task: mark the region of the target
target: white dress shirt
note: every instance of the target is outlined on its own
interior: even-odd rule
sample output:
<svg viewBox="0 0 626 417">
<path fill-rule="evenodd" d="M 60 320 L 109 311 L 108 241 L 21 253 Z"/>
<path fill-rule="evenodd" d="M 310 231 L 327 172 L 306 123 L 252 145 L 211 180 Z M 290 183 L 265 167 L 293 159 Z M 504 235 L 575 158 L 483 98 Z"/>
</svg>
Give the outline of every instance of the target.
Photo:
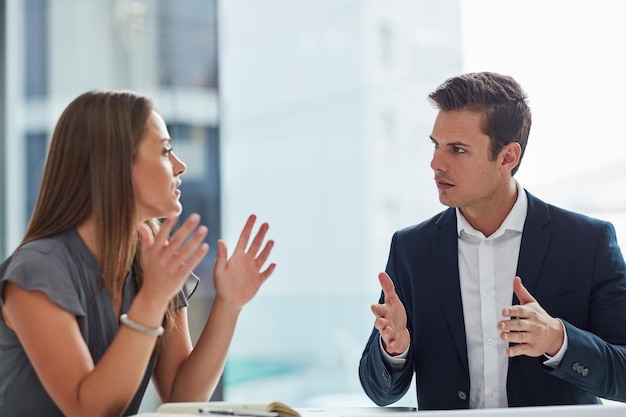
<svg viewBox="0 0 626 417">
<path fill-rule="evenodd" d="M 469 400 L 470 408 L 484 408 L 507 407 L 506 381 L 508 368 L 508 357 L 505 353 L 509 343 L 500 339 L 497 324 L 503 317 L 501 313 L 503 308 L 512 305 L 513 283 L 516 272 L 522 233 L 527 211 L 527 194 L 518 188 L 518 198 L 512 209 L 501 225 L 491 236 L 487 237 L 472 227 L 457 208 L 457 219 L 459 274 L 464 316 L 470 378 L 471 382 Z"/>
<path fill-rule="evenodd" d="M 512 305 L 513 295 L 513 279 L 516 273 L 523 228 L 527 212 L 527 197 L 523 189 L 517 183 L 518 197 L 513 207 L 499 228 L 492 235 L 487 237 L 472 227 L 457 208 L 456 212 L 457 218 L 459 274 L 464 317 L 470 380 L 469 408 L 485 408 L 508 407 L 506 385 L 508 369 L 508 358 L 506 351 L 508 344 L 499 337 L 497 322 L 503 319 L 502 309 Z M 408 349 L 403 354 L 396 356 L 389 355 L 382 349 L 384 359 L 391 367 L 400 368 L 404 365 Z M 543 363 L 552 366 L 558 365 L 567 347 L 567 337 L 559 354 Z"/>
</svg>

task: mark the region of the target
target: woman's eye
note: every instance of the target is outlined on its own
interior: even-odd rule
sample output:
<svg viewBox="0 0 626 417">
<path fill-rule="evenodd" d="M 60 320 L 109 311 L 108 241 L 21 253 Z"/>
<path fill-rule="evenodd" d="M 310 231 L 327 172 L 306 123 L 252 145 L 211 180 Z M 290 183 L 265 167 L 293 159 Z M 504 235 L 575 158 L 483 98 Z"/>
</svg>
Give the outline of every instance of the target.
<svg viewBox="0 0 626 417">
<path fill-rule="evenodd" d="M 171 147 L 169 148 L 165 148 L 163 153 L 165 156 L 169 156 L 173 150 L 173 148 Z"/>
</svg>

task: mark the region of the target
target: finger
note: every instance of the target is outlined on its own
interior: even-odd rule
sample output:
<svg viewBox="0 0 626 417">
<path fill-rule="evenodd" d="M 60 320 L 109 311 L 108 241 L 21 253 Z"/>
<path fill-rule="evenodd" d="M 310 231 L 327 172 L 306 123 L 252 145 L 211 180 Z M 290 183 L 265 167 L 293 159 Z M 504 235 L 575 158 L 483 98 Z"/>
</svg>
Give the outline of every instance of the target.
<svg viewBox="0 0 626 417">
<path fill-rule="evenodd" d="M 389 352 L 400 353 L 404 351 L 404 349 L 400 349 L 400 340 L 397 338 L 392 338 L 387 344 L 388 349 L 386 350 Z"/>
<path fill-rule="evenodd" d="M 500 332 L 500 336 L 502 340 L 512 343 L 529 343 L 531 340 L 531 334 L 525 331 L 511 331 L 509 332 Z"/>
<path fill-rule="evenodd" d="M 169 239 L 169 248 L 173 251 L 179 251 L 184 245 L 188 238 L 193 232 L 196 227 L 200 221 L 200 217 L 197 213 L 192 213 L 179 228 Z"/>
<path fill-rule="evenodd" d="M 206 243 L 202 243 L 196 250 L 184 263 L 184 271 L 185 275 L 187 275 L 196 268 L 208 252 L 210 246 Z"/>
<path fill-rule="evenodd" d="M 139 224 L 138 229 L 139 235 L 141 242 L 142 247 L 144 250 L 150 247 L 154 244 L 154 236 L 152 231 L 148 225 L 143 222 Z"/>
<path fill-rule="evenodd" d="M 372 304 L 371 307 L 371 311 L 378 317 L 384 317 L 387 309 L 385 305 L 381 304 Z"/>
<path fill-rule="evenodd" d="M 520 325 L 519 320 L 512 319 L 510 320 L 503 320 L 498 322 L 498 329 L 501 331 L 518 331 L 522 330 Z"/>
<path fill-rule="evenodd" d="M 518 344 L 510 347 L 506 349 L 506 352 L 507 356 L 511 357 L 524 356 L 522 355 L 531 356 L 539 356 L 534 354 L 533 353 L 532 348 L 533 347 L 528 344 L 522 343 L 523 344 Z"/>
<path fill-rule="evenodd" d="M 271 263 L 265 270 L 260 273 L 261 278 L 263 282 L 269 278 L 275 269 L 276 265 L 275 263 Z"/>
<path fill-rule="evenodd" d="M 514 318 L 510 320 L 502 321 L 501 324 L 500 329 L 510 331 L 516 332 L 520 332 L 529 331 L 531 324 L 528 319 L 522 319 Z"/>
<path fill-rule="evenodd" d="M 389 322 L 385 319 L 381 317 L 377 317 L 374 323 L 374 327 L 382 333 L 383 333 L 388 339 L 390 335 L 389 330 L 385 330 L 387 329 L 391 329 L 389 327 Z"/>
<path fill-rule="evenodd" d="M 395 329 L 389 326 L 388 322 L 386 325 L 381 326 L 381 331 L 386 341 L 389 342 L 393 341 L 395 339 L 396 333 Z M 379 319 L 382 320 L 384 319 Z"/>
<path fill-rule="evenodd" d="M 402 330 L 398 329 L 398 330 L 388 326 L 382 330 L 381 335 L 382 338 L 385 343 L 387 352 L 392 353 L 400 353 L 404 351 L 405 347 L 401 348 L 402 338 Z"/>
<path fill-rule="evenodd" d="M 267 260 L 274 245 L 274 241 L 273 240 L 269 240 L 261 252 L 256 259 L 257 265 L 260 267 L 265 264 Z"/>
<path fill-rule="evenodd" d="M 227 258 L 227 252 L 228 254 L 226 243 L 222 240 L 217 240 L 217 251 L 215 264 L 214 266 L 215 270 L 223 270 L 226 268 Z"/>
<path fill-rule="evenodd" d="M 249 239 L 252 229 L 256 220 L 256 216 L 253 214 L 248 218 L 240 235 L 240 237 L 236 246 L 235 251 L 243 251 L 245 252 Z"/>
<path fill-rule="evenodd" d="M 519 318 L 523 319 L 527 318 L 531 315 L 533 310 L 529 307 L 521 305 L 514 305 L 516 306 L 511 306 L 503 309 L 502 314 L 505 317 Z"/>
<path fill-rule="evenodd" d="M 513 285 L 514 291 L 519 300 L 522 305 L 537 301 L 534 298 L 523 285 L 520 277 L 516 276 L 513 281 Z"/>
<path fill-rule="evenodd" d="M 387 273 L 383 272 L 381 272 L 378 276 L 381 287 L 385 295 L 385 299 L 388 299 L 396 295 L 395 292 L 395 287 L 392 280 L 391 279 Z"/>
<path fill-rule="evenodd" d="M 169 215 L 161 224 L 159 230 L 156 235 L 154 241 L 154 246 L 160 247 L 167 246 L 169 239 L 171 231 L 178 219 L 178 215 Z"/>
<path fill-rule="evenodd" d="M 175 254 L 176 258 L 175 260 L 181 262 L 187 262 L 194 252 L 196 252 L 198 248 L 208 233 L 208 228 L 205 226 L 200 226 L 187 241 L 186 240 Z"/>
<path fill-rule="evenodd" d="M 248 253 L 256 256 L 264 240 L 269 227 L 268 223 L 263 223 L 254 238 L 248 250 Z"/>
</svg>

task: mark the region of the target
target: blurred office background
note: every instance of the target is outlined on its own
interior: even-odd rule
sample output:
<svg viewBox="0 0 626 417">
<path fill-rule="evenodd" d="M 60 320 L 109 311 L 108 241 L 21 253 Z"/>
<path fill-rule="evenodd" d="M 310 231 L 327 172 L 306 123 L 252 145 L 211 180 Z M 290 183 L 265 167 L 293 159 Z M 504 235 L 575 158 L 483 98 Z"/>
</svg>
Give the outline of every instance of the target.
<svg viewBox="0 0 626 417">
<path fill-rule="evenodd" d="M 210 229 L 209 244 L 222 237 L 233 248 L 248 213 L 270 223 L 270 237 L 277 242 L 271 259 L 278 264 L 276 272 L 242 313 L 221 385 L 214 398 L 230 400 L 279 400 L 295 406 L 372 405 L 361 390 L 357 370 L 360 355 L 373 323 L 369 306 L 378 299 L 377 272 L 384 269 L 391 236 L 396 229 L 418 222 L 441 210 L 429 165 L 432 147 L 428 137 L 435 114 L 425 96 L 449 76 L 469 71 L 489 70 L 511 74 L 527 88 L 534 118 L 529 146 L 517 178 L 532 193 L 553 203 L 614 222 L 622 248 L 626 246 L 626 143 L 623 122 L 626 106 L 626 48 L 626 3 L 618 0 L 14 0 L 0 1 L 0 254 L 3 259 L 18 245 L 36 199 L 48 142 L 59 112 L 76 96 L 89 89 L 130 88 L 152 97 L 168 124 L 177 154 L 188 164 L 182 187 L 183 216 L 198 211 Z M 197 271 L 203 280 L 189 307 L 193 336 L 197 337 L 211 305 L 214 249 Z M 143 409 L 153 411 L 159 400 L 149 391 Z M 412 388 L 398 405 L 416 405 Z"/>
</svg>

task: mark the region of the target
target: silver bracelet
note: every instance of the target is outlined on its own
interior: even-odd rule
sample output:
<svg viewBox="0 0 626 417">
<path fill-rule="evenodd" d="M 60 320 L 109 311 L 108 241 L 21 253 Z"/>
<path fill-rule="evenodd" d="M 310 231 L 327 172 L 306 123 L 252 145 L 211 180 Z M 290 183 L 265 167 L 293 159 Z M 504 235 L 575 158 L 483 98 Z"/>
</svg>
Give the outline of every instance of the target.
<svg viewBox="0 0 626 417">
<path fill-rule="evenodd" d="M 120 322 L 125 325 L 134 330 L 140 332 L 153 336 L 161 336 L 164 332 L 163 326 L 159 326 L 158 328 L 153 328 L 145 326 L 134 321 L 129 318 L 127 314 L 122 314 L 120 317 Z"/>
</svg>

